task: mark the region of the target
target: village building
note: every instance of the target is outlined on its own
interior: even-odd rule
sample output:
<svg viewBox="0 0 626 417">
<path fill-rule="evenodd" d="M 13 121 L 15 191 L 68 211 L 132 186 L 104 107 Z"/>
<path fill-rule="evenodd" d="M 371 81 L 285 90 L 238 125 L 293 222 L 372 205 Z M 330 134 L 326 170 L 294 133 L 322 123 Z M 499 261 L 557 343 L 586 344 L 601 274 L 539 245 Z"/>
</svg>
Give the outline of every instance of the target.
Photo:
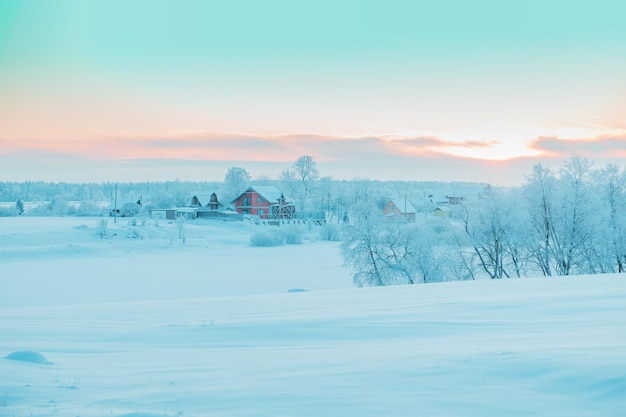
<svg viewBox="0 0 626 417">
<path fill-rule="evenodd" d="M 132 217 L 138 214 L 142 208 L 142 204 L 141 199 L 136 201 L 132 200 L 116 200 L 112 202 L 108 207 L 108 212 L 110 217 Z"/>
<path fill-rule="evenodd" d="M 192 196 L 191 201 L 190 207 L 195 209 L 195 218 L 212 218 L 220 216 L 220 210 L 223 206 L 218 200 L 217 196 L 215 192 L 209 194 L 207 193 L 197 193 Z"/>
<path fill-rule="evenodd" d="M 271 186 L 251 186 L 233 200 L 232 203 L 236 212 L 244 216 L 254 216 L 264 220 L 274 220 L 295 219 L 295 205 L 287 200 L 283 194 L 277 187 Z"/>
<path fill-rule="evenodd" d="M 450 212 L 449 208 L 444 205 L 440 206 L 437 206 L 432 212 L 432 214 L 436 217 L 448 217 L 450 216 Z"/>
<path fill-rule="evenodd" d="M 446 195 L 446 199 L 448 199 L 448 204 L 451 205 L 459 205 L 464 203 L 466 199 L 466 196 L 450 196 Z"/>
<path fill-rule="evenodd" d="M 240 219 L 240 216 L 233 216 L 234 213 L 224 212 L 220 210 L 223 206 L 218 200 L 216 193 L 210 193 L 200 192 L 192 195 L 189 199 L 189 206 L 165 209 L 154 209 L 150 210 L 152 217 L 156 219 L 171 220 L 182 218 L 192 220 L 200 218 L 205 218 Z"/>
<path fill-rule="evenodd" d="M 400 219 L 409 222 L 414 222 L 416 218 L 417 211 L 413 205 L 405 199 L 403 200 L 392 200 L 387 203 L 383 209 L 384 216 L 388 219 Z"/>
<path fill-rule="evenodd" d="M 150 209 L 150 214 L 151 218 L 161 220 L 175 220 L 176 218 L 176 209 L 163 209 L 157 208 L 155 209 Z"/>
</svg>

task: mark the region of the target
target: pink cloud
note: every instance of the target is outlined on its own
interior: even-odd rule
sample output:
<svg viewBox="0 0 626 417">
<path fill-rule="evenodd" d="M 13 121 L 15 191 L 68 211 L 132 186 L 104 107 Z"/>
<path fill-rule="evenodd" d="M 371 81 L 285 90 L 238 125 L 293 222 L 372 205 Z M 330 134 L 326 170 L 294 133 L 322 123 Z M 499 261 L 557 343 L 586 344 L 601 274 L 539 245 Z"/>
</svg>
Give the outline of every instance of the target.
<svg viewBox="0 0 626 417">
<path fill-rule="evenodd" d="M 566 139 L 555 137 L 540 137 L 531 142 L 530 146 L 544 154 L 551 157 L 567 157 L 573 153 L 577 153 L 584 157 L 593 158 L 603 158 L 622 157 L 626 156 L 626 136 L 601 136 L 594 138 L 572 139 Z"/>
<path fill-rule="evenodd" d="M 54 140 L 13 140 L 0 138 L 0 154 L 8 155 L 17 153 L 44 152 L 83 158 L 90 160 L 139 160 L 143 159 L 160 160 L 235 161 L 292 161 L 300 155 L 308 154 L 320 161 L 376 161 L 382 156 L 406 159 L 425 157 L 446 157 L 452 155 L 463 159 L 463 149 L 471 150 L 490 149 L 504 146 L 501 142 L 494 140 L 476 140 L 454 141 L 429 136 L 403 138 L 395 136 L 379 136 L 347 137 L 298 134 L 274 136 L 204 133 L 191 133 L 148 137 L 136 136 L 116 137 L 96 136 L 80 139 Z M 574 153 L 590 157 L 607 157 L 626 156 L 626 136 L 601 136 L 603 137 L 573 140 L 554 137 L 540 137 L 530 142 L 529 147 L 545 157 L 553 158 L 566 157 Z M 474 152 L 479 156 L 472 158 L 480 160 L 480 152 Z"/>
</svg>

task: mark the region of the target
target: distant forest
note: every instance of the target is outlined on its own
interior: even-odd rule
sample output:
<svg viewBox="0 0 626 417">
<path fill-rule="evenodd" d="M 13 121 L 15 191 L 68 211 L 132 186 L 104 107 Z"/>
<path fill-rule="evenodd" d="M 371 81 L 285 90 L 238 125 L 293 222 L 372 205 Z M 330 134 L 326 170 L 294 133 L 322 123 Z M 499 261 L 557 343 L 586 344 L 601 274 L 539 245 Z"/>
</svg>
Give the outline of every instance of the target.
<svg viewBox="0 0 626 417">
<path fill-rule="evenodd" d="M 0 182 L 0 200 L 3 204 L 4 210 L 0 215 L 10 215 L 6 208 L 18 202 L 29 203 L 32 207 L 46 205 L 46 209 L 30 210 L 25 214 L 38 215 L 75 214 L 91 215 L 91 209 L 86 213 L 73 213 L 72 208 L 78 203 L 85 203 L 83 207 L 96 207 L 93 205 L 113 202 L 117 188 L 117 201 L 140 201 L 148 208 L 166 208 L 188 206 L 191 198 L 196 193 L 216 193 L 221 203 L 228 205 L 235 194 L 231 185 L 225 181 L 217 182 L 201 182 L 179 181 L 122 183 L 74 183 L 60 182 L 28 181 L 26 182 Z M 245 181 L 237 191 L 250 185 L 274 185 L 283 191 L 286 196 L 298 204 L 304 204 L 306 199 L 308 208 L 318 210 L 329 210 L 338 204 L 348 207 L 361 198 L 364 193 L 375 199 L 381 207 L 390 199 L 405 199 L 417 207 L 423 206 L 425 199 L 432 195 L 442 199 L 447 195 L 469 195 L 478 194 L 487 184 L 456 182 L 384 181 L 371 181 L 366 179 L 336 180 L 327 177 L 323 177 L 312 182 L 305 198 L 297 187 L 284 180 L 261 179 Z M 69 205 L 69 213 L 64 209 Z"/>
</svg>

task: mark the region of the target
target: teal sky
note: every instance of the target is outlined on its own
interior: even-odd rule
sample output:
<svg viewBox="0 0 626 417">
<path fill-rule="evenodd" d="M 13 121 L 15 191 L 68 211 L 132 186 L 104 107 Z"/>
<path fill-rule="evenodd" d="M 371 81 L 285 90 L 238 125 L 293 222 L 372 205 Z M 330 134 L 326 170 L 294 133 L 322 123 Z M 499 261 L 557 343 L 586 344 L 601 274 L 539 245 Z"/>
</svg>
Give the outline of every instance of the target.
<svg viewBox="0 0 626 417">
<path fill-rule="evenodd" d="M 373 155 L 387 154 L 391 170 L 394 157 L 405 159 L 436 155 L 490 161 L 554 156 L 578 150 L 576 144 L 625 137 L 626 79 L 626 5 L 621 1 L 323 1 L 309 2 L 287 1 L 17 1 L 5 0 L 0 3 L 0 157 L 51 152 L 80 159 L 96 158 L 116 160 L 157 159 L 284 162 L 307 152 L 322 162 L 353 162 L 349 154 L 366 152 L 365 138 L 378 139 Z M 269 145 L 267 153 L 245 152 L 256 136 Z M 543 149 L 537 144 L 547 137 L 563 140 L 560 149 Z M 314 134 L 320 140 L 303 147 L 295 137 Z M 435 139 L 427 145 L 414 146 L 415 138 Z M 334 152 L 328 141 L 347 151 Z M 215 140 L 227 137 L 231 146 Z"/>
</svg>

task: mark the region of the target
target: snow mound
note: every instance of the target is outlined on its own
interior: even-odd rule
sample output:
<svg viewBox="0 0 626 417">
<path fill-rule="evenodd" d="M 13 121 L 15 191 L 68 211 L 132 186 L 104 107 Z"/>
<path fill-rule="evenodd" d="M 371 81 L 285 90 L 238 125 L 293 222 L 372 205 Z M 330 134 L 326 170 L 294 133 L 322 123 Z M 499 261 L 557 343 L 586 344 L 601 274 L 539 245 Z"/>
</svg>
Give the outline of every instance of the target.
<svg viewBox="0 0 626 417">
<path fill-rule="evenodd" d="M 121 417 L 163 417 L 164 415 L 165 414 L 146 413 L 133 413 L 129 414 L 125 414 L 118 416 Z"/>
<path fill-rule="evenodd" d="M 7 359 L 45 365 L 52 364 L 41 353 L 34 351 L 17 351 L 11 353 L 5 357 Z"/>
<path fill-rule="evenodd" d="M 302 288 L 292 288 L 287 290 L 288 293 L 296 293 L 305 292 L 309 291 L 309 290 Z"/>
</svg>

